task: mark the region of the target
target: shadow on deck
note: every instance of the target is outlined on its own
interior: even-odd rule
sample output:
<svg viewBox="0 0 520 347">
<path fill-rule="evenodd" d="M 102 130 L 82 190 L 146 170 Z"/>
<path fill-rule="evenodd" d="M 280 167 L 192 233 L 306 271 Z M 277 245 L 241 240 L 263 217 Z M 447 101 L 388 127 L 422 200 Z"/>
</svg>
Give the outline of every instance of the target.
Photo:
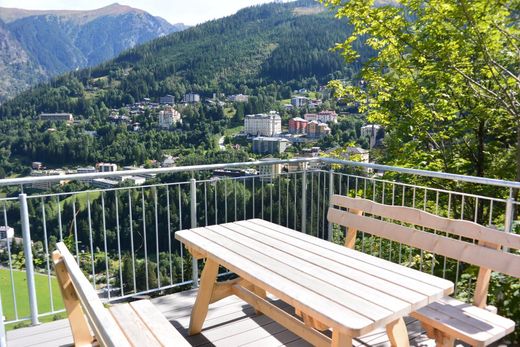
<svg viewBox="0 0 520 347">
<path fill-rule="evenodd" d="M 260 347 L 273 346 L 312 346 L 264 315 L 256 316 L 253 308 L 236 297 L 232 296 L 211 305 L 206 319 L 202 333 L 186 339 L 194 346 L 256 346 Z M 30 347 L 71 346 L 73 341 L 67 319 L 34 327 L 24 328 L 7 332 L 7 342 L 10 347 Z M 192 306 L 195 300 L 196 290 L 191 290 L 183 292 L 156 298 L 151 300 L 158 308 L 182 334 L 186 336 Z M 428 339 L 417 321 L 406 319 L 410 338 L 411 346 L 435 346 L 434 342 Z M 384 330 L 377 330 L 354 342 L 354 346 L 390 346 L 388 339 Z M 289 312 L 294 313 L 292 307 L 280 301 L 274 301 L 277 306 Z"/>
</svg>

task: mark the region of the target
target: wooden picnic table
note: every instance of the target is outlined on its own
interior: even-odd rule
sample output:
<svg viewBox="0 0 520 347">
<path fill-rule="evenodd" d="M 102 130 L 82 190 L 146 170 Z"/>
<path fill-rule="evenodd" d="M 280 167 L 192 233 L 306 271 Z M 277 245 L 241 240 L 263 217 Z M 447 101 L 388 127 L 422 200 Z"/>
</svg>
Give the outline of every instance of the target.
<svg viewBox="0 0 520 347">
<path fill-rule="evenodd" d="M 352 346 L 352 338 L 361 336 L 377 328 L 385 327 L 393 346 L 409 346 L 408 333 L 402 317 L 453 292 L 452 282 L 363 253 L 278 225 L 259 219 L 250 220 L 179 231 L 175 235 L 197 259 L 207 258 L 202 274 L 199 291 L 192 312 L 189 330 L 190 335 L 200 333 L 210 304 L 230 295 L 236 295 L 289 330 L 317 346 Z M 293 306 L 301 320 L 272 305 L 266 298 L 266 292 L 271 294 Z M 219 265 L 233 272 L 240 277 L 230 281 L 216 282 Z M 322 332 L 332 329 L 332 338 Z"/>
</svg>

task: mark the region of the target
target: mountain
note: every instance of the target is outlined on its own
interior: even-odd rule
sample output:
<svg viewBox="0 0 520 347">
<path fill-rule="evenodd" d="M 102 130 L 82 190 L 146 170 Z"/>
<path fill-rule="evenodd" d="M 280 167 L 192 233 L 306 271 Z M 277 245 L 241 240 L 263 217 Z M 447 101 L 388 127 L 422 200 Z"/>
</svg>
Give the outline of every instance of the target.
<svg viewBox="0 0 520 347">
<path fill-rule="evenodd" d="M 263 88 L 263 93 L 269 93 L 268 86 L 272 84 L 283 85 L 288 89 L 296 81 L 310 80 L 314 85 L 324 84 L 331 78 L 352 78 L 359 70 L 361 63 L 346 65 L 340 54 L 329 49 L 337 43 L 345 41 L 351 29 L 347 22 L 335 19 L 332 13 L 311 0 L 301 0 L 288 3 L 271 3 L 243 9 L 231 16 L 207 22 L 177 33 L 156 39 L 128 50 L 117 57 L 94 68 L 86 69 L 57 78 L 49 85 L 40 86 L 4 105 L 0 110 L 0 116 L 34 115 L 38 112 L 66 111 L 89 116 L 104 106 L 115 107 L 148 97 L 157 97 L 171 93 L 179 101 L 185 92 L 192 91 L 208 96 L 215 92 L 234 93 L 250 93 Z M 360 55 L 366 60 L 373 53 L 364 46 L 359 46 Z"/>
<path fill-rule="evenodd" d="M 7 8 L 0 8 L 0 34 L 2 39 L 0 43 L 0 61 L 10 61 L 13 54 L 24 61 L 25 67 L 14 67 L 0 68 L 0 101 L 37 82 L 45 81 L 47 78 L 80 68 L 94 66 L 116 56 L 123 51 L 145 42 L 187 28 L 182 24 L 172 25 L 160 17 L 155 17 L 144 11 L 127 6 L 114 4 L 106 7 L 90 11 L 38 11 Z"/>
</svg>

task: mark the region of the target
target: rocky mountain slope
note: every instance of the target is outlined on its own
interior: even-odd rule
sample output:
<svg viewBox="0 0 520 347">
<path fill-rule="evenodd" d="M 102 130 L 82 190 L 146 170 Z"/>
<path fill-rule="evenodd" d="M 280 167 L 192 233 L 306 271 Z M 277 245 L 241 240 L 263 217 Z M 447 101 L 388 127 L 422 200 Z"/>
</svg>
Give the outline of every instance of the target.
<svg viewBox="0 0 520 347">
<path fill-rule="evenodd" d="M 145 42 L 187 28 L 182 24 L 172 25 L 160 17 L 153 16 L 142 10 L 116 4 L 90 11 L 38 11 L 4 8 L 0 8 L 0 88 L 0 102 L 38 82 L 44 81 L 50 77 L 81 68 L 93 66 L 116 56 L 123 51 Z"/>
</svg>

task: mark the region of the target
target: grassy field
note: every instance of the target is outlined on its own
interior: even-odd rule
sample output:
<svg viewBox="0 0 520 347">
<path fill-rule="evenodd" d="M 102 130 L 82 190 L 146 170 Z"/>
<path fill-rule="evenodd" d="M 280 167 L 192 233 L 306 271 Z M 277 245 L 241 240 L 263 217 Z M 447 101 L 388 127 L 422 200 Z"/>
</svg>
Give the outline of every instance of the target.
<svg viewBox="0 0 520 347">
<path fill-rule="evenodd" d="M 22 271 L 13 271 L 14 285 L 18 315 L 19 319 L 30 315 L 26 274 Z M 15 310 L 10 277 L 9 270 L 5 269 L 0 269 L 0 290 L 2 301 L 3 313 L 7 320 L 11 320 L 15 319 Z M 35 277 L 38 306 L 39 314 L 51 311 L 50 294 L 48 284 L 48 277 L 37 273 Z M 55 277 L 51 277 L 51 285 L 55 310 L 63 309 L 63 305 L 60 292 L 57 281 Z M 40 321 L 48 321 L 53 319 L 52 315 Z M 8 325 L 8 329 L 13 327 L 13 325 Z"/>
</svg>

